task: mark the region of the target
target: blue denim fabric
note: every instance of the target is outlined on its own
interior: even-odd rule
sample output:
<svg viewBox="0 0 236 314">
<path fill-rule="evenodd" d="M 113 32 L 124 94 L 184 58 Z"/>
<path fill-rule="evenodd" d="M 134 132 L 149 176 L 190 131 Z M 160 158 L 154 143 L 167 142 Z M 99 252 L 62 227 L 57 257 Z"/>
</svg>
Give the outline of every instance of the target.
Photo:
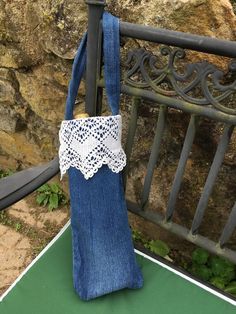
<svg viewBox="0 0 236 314">
<path fill-rule="evenodd" d="M 103 18 L 103 46 L 104 64 L 105 84 L 108 101 L 112 114 L 115 115 L 119 114 L 120 90 L 120 57 L 119 53 L 120 47 L 119 19 L 104 11 Z"/>
<path fill-rule="evenodd" d="M 131 238 L 131 233 L 128 222 L 126 204 L 124 198 L 124 194 L 121 175 L 113 172 L 105 165 L 91 179 L 86 180 L 80 171 L 74 168 L 69 168 L 71 204 L 71 220 L 73 240 L 73 268 L 74 286 L 76 291 L 82 299 L 87 300 L 124 288 L 129 288 L 133 289 L 142 287 L 143 281 L 140 270 L 136 263 L 134 251 Z"/>
<path fill-rule="evenodd" d="M 66 102 L 65 115 L 65 120 L 68 120 L 73 119 L 73 109 L 74 105 L 77 95 L 79 87 L 83 74 L 85 70 L 86 60 L 86 49 L 87 37 L 87 33 L 85 33 L 81 41 L 73 63 L 72 70 L 71 78 L 68 89 L 68 93 Z"/>
<path fill-rule="evenodd" d="M 121 173 L 114 173 L 104 164 L 92 178 L 86 180 L 80 171 L 75 168 L 68 169 L 71 203 L 71 220 L 73 244 L 73 278 L 75 290 L 83 300 L 89 300 L 120 289 L 127 288 L 135 289 L 143 286 L 143 278 L 140 270 L 136 262 L 128 220 Z M 119 24 L 117 19 L 106 12 L 103 17 L 104 41 L 105 80 L 109 106 L 113 114 L 118 114 L 119 110 L 119 90 L 120 78 L 119 70 Z M 74 63 L 67 101 L 66 119 L 72 119 L 73 107 L 78 88 L 84 68 L 84 63 L 86 59 L 86 35 L 85 35 L 79 48 Z"/>
</svg>

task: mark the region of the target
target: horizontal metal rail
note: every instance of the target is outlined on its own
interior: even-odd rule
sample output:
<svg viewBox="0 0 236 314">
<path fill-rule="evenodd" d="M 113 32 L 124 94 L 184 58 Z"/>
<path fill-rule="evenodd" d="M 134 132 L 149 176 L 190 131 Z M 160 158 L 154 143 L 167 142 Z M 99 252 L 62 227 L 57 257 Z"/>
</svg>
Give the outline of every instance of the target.
<svg viewBox="0 0 236 314">
<path fill-rule="evenodd" d="M 229 124 L 236 125 L 236 116 L 221 112 L 215 109 L 210 106 L 203 106 L 190 103 L 183 100 L 162 95 L 146 90 L 132 87 L 125 85 L 121 85 L 121 92 L 128 95 L 133 96 L 139 97 L 157 104 L 156 106 L 161 104 L 166 105 L 172 108 L 179 109 L 185 112 L 192 114 L 198 115 L 212 119 L 221 122 Z M 102 80 L 99 80 L 98 85 L 100 87 L 105 87 L 103 78 Z"/>
<path fill-rule="evenodd" d="M 29 194 L 45 183 L 53 177 L 59 172 L 59 158 L 55 157 L 53 160 L 43 165 L 37 166 L 24 170 L 18 172 L 8 177 L 6 177 L 0 180 L 0 211 L 15 203 Z"/>
<path fill-rule="evenodd" d="M 184 239 L 196 245 L 198 245 L 212 253 L 226 258 L 236 264 L 236 252 L 231 250 L 227 248 L 221 248 L 219 244 L 199 234 L 197 235 L 192 235 L 189 229 L 186 228 L 173 222 L 167 222 L 163 216 L 159 213 L 146 210 L 144 212 L 138 205 L 133 203 L 134 202 L 127 201 L 127 206 L 129 211 L 154 223 Z"/>
<path fill-rule="evenodd" d="M 218 55 L 228 57 L 236 58 L 236 42 L 232 41 L 225 40 L 204 36 L 197 35 L 176 31 L 136 24 L 120 21 L 120 32 L 122 36 L 158 43 L 189 49 L 196 51 Z"/>
<path fill-rule="evenodd" d="M 106 1 L 104 0 L 85 0 L 85 3 L 89 5 L 100 5 L 105 6 L 106 5 Z"/>
</svg>

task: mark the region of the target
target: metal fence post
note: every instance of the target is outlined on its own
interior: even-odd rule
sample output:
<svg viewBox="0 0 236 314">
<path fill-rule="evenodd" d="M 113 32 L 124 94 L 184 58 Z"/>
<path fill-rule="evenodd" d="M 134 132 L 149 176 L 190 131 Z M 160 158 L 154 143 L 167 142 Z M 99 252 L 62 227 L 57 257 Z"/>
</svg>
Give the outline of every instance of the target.
<svg viewBox="0 0 236 314">
<path fill-rule="evenodd" d="M 96 111 L 98 94 L 97 89 L 97 78 L 99 59 L 99 41 L 102 36 L 99 36 L 100 28 L 100 22 L 104 9 L 105 4 L 105 0 L 85 0 L 86 4 L 88 4 L 88 29 L 87 50 L 86 73 L 86 100 L 85 109 L 87 113 L 91 116 L 95 116 L 97 112 Z"/>
</svg>

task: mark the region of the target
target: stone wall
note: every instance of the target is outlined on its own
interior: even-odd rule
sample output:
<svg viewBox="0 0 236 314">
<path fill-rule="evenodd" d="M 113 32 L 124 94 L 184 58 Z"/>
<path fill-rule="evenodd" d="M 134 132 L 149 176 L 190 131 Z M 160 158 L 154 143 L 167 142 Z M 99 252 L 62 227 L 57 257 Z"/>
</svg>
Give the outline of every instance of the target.
<svg viewBox="0 0 236 314">
<path fill-rule="evenodd" d="M 52 1 L 28 1 L 22 0 L 8 1 L 0 0 L 0 111 L 1 115 L 0 126 L 0 137 L 1 165 L 8 167 L 16 167 L 39 163 L 41 161 L 50 159 L 56 154 L 58 146 L 58 128 L 63 116 L 65 102 L 72 61 L 77 47 L 79 38 L 86 28 L 87 8 L 83 1 L 62 1 L 58 0 Z"/>
<path fill-rule="evenodd" d="M 79 39 L 86 28 L 87 18 L 87 9 L 83 0 L 33 0 L 29 1 L 23 0 L 0 0 L 0 111 L 1 115 L 0 126 L 0 150 L 1 154 L 0 161 L 3 166 L 16 167 L 21 165 L 36 164 L 41 161 L 50 159 L 56 154 L 58 145 L 57 135 L 59 124 L 63 116 L 67 87 L 71 69 L 72 60 L 78 44 Z M 230 2 L 226 0 L 217 1 L 211 0 L 183 0 L 169 1 L 123 0 L 121 1 L 108 1 L 108 9 L 121 18 L 128 21 L 163 27 L 234 40 L 236 27 L 235 19 Z"/>
</svg>

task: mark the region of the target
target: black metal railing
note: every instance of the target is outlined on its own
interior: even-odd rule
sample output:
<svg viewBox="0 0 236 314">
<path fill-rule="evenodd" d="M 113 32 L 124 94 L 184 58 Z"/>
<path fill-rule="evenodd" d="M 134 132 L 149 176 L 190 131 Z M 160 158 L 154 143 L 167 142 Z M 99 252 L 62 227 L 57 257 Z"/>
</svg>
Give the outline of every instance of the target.
<svg viewBox="0 0 236 314">
<path fill-rule="evenodd" d="M 132 212 L 144 218 L 157 224 L 173 233 L 214 253 L 225 257 L 236 263 L 236 252 L 227 248 L 226 244 L 232 235 L 236 225 L 236 205 L 232 210 L 217 243 L 198 233 L 219 171 L 236 122 L 236 107 L 225 105 L 225 101 L 235 93 L 236 87 L 236 81 L 223 83 L 226 74 L 216 66 L 206 61 L 188 64 L 184 63 L 185 53 L 184 48 L 225 57 L 236 58 L 236 42 L 223 40 L 163 29 L 134 24 L 120 21 L 120 35 L 156 43 L 168 45 L 160 48 L 160 56 L 167 61 L 160 67 L 156 66 L 159 58 L 143 48 L 129 52 L 126 64 L 127 69 L 123 74 L 123 81 L 121 85 L 121 92 L 133 98 L 127 138 L 125 148 L 127 156 L 127 166 L 123 175 L 126 183 L 138 119 L 138 109 L 141 105 L 141 99 L 151 102 L 152 106 L 160 108 L 156 128 L 141 195 L 140 205 L 127 201 L 128 209 Z M 186 165 L 201 118 L 208 118 L 224 124 L 224 129 L 214 157 L 194 215 L 191 228 L 189 229 L 172 221 Z M 147 206 L 154 173 L 158 160 L 168 113 L 168 108 L 174 108 L 190 114 L 190 119 L 188 127 L 167 204 L 165 215 L 153 211 Z M 88 43 L 88 53 L 94 54 L 92 58 L 98 60 L 100 67 L 96 74 L 90 60 L 87 64 L 87 73 L 86 77 L 90 100 L 87 99 L 86 106 L 89 113 L 96 113 L 96 102 L 98 90 L 101 96 L 101 90 L 104 86 L 104 81 L 101 75 L 101 42 L 98 43 L 97 56 L 94 52 L 96 48 L 94 44 Z M 236 69 L 236 63 L 233 59 L 229 64 L 229 73 L 233 73 Z M 98 22 L 94 20 L 89 20 L 90 27 L 97 32 Z M 183 72 L 179 73 L 176 64 L 180 60 L 185 67 Z M 99 17 L 103 10 L 103 6 L 96 6 L 100 10 Z M 90 82 L 96 82 L 95 86 L 89 87 Z M 89 8 L 93 11 L 94 3 Z M 93 2 L 87 0 L 88 5 Z M 105 1 L 98 1 L 101 3 L 105 4 Z M 94 60 L 93 64 L 97 64 Z"/>
</svg>

